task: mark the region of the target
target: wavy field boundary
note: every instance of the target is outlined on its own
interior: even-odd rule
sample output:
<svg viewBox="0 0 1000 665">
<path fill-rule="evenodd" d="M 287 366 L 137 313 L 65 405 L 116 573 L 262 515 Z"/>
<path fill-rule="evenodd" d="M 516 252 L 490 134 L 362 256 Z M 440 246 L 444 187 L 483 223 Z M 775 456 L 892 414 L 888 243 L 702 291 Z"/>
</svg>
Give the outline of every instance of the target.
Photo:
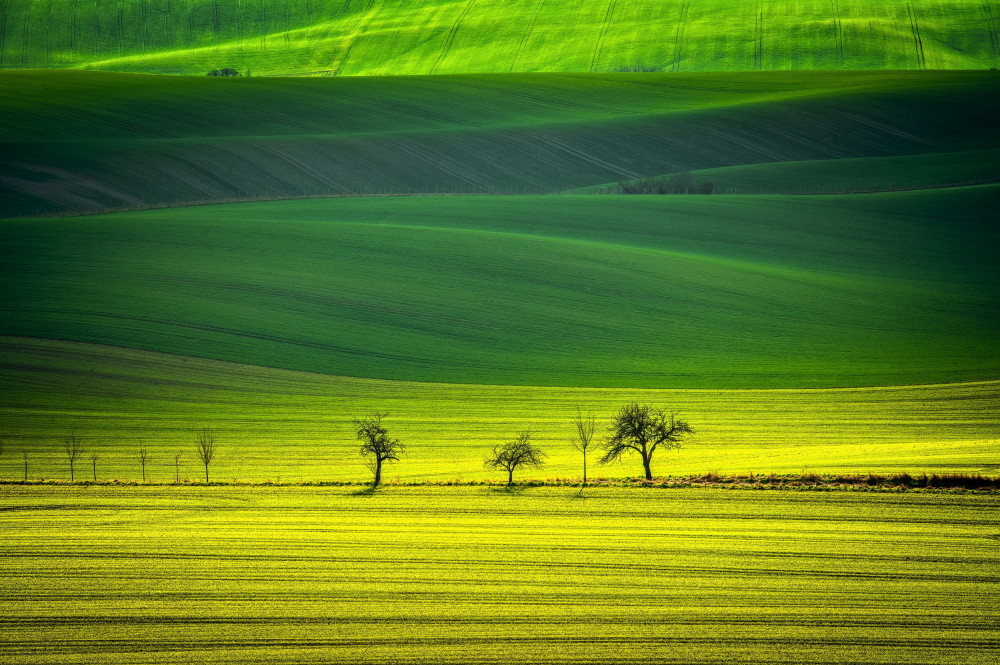
<svg viewBox="0 0 1000 665">
<path fill-rule="evenodd" d="M 867 193 L 964 186 L 1000 182 L 1000 149 L 892 157 L 847 158 L 832 160 L 809 160 L 754 164 L 690 171 L 695 183 L 711 183 L 716 194 L 802 194 Z M 640 179 L 606 183 L 564 192 L 570 194 L 611 194 L 620 192 L 622 182 L 641 190 L 643 182 L 668 183 L 675 173 Z"/>
<path fill-rule="evenodd" d="M 142 76 L 97 72 L 25 71 L 0 73 L 0 217 L 220 199 L 375 193 L 551 192 L 658 174 L 767 163 L 900 157 L 998 149 L 1000 145 L 1000 77 L 990 72 L 760 72 L 740 74 L 560 74 L 310 79 L 219 79 Z M 884 172 L 884 178 L 905 179 L 906 161 L 899 161 L 900 175 Z"/>
<path fill-rule="evenodd" d="M 0 346 L 0 367 L 5 378 L 0 390 L 5 437 L 0 477 L 22 481 L 26 453 L 28 480 L 70 478 L 62 440 L 73 433 L 82 439 L 85 453 L 75 464 L 76 480 L 140 480 L 139 444 L 148 448 L 147 481 L 204 480 L 204 471 L 195 454 L 196 431 L 208 426 L 215 430 L 219 453 L 210 466 L 210 479 L 221 481 L 294 483 L 368 480 L 370 475 L 358 455 L 350 420 L 377 410 L 390 413 L 386 423 L 407 447 L 403 461 L 387 469 L 385 481 L 420 482 L 498 480 L 496 473 L 483 470 L 482 458 L 495 444 L 512 439 L 516 432 L 529 427 L 549 457 L 545 468 L 515 475 L 515 480 L 582 477 L 582 457 L 570 445 L 577 408 L 598 418 L 600 436 L 620 406 L 630 400 L 661 404 L 689 420 L 697 432 L 687 445 L 654 458 L 656 476 L 702 476 L 709 472 L 725 474 L 882 474 L 961 473 L 997 475 L 1000 449 L 1000 382 L 830 390 L 668 390 L 561 388 L 440 384 L 353 379 L 79 343 L 5 338 Z M 590 457 L 588 476 L 622 479 L 642 472 L 638 461 L 601 467 Z"/>
<path fill-rule="evenodd" d="M 546 0 L 513 0 L 501 3 L 446 0 L 344 0 L 260 0 L 164 0 L 84 4 L 69 0 L 8 0 L 0 5 L 0 68 L 73 67 L 162 74 L 199 74 L 225 67 L 256 75 L 406 75 L 438 73 L 568 71 L 668 71 L 826 69 L 985 69 L 1000 65 L 997 24 L 1000 11 L 994 1 L 932 0 L 842 0 L 832 3 L 773 2 L 735 4 L 721 0 Z"/>
<path fill-rule="evenodd" d="M 0 650 L 13 661 L 41 663 L 165 663 L 204 657 L 218 663 L 272 662 L 495 662 L 616 663 L 621 662 L 894 663 L 931 663 L 989 662 L 998 649 L 998 496 L 828 493 L 699 491 L 655 492 L 621 489 L 524 488 L 513 492 L 491 488 L 394 487 L 370 496 L 350 488 L 69 488 L 0 486 L 0 605 Z"/>
</svg>

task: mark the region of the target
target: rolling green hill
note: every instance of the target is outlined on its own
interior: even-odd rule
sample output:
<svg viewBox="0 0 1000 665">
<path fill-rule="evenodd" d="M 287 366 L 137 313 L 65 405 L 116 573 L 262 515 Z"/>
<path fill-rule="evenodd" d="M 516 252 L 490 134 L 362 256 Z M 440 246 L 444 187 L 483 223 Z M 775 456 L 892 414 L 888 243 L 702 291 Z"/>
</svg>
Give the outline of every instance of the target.
<svg viewBox="0 0 1000 665">
<path fill-rule="evenodd" d="M 881 178 L 909 179 L 914 168 L 908 161 L 880 162 L 871 167 L 840 160 L 924 155 L 922 164 L 935 164 L 933 155 L 1000 148 L 1000 77 L 994 72 L 783 72 L 684 74 L 547 74 L 309 79 L 219 79 L 145 76 L 92 72 L 0 72 L 0 216 L 215 199 L 371 192 L 555 191 L 650 175 L 751 164 L 828 160 L 853 172 L 877 171 Z M 946 158 L 962 163 L 961 153 Z"/>
<path fill-rule="evenodd" d="M 839 0 L 835 2 L 684 0 L 517 0 L 502 2 L 474 0 L 146 0 L 82 3 L 77 0 L 6 0 L 0 4 L 0 68 L 73 67 L 150 73 L 199 74 L 225 66 L 258 74 L 379 75 L 559 71 L 590 72 L 637 68 L 671 71 L 815 69 L 983 69 L 1000 64 L 1000 6 L 993 0 Z"/>
<path fill-rule="evenodd" d="M 996 204 L 1000 185 L 859 196 L 793 197 L 695 196 L 641 197 L 569 196 L 351 198 L 208 206 L 64 219 L 7 220 L 0 224 L 4 279 L 0 334 L 85 341 L 341 375 L 437 382 L 580 386 L 667 387 L 841 387 L 988 380 L 1000 374 Z"/>
</svg>

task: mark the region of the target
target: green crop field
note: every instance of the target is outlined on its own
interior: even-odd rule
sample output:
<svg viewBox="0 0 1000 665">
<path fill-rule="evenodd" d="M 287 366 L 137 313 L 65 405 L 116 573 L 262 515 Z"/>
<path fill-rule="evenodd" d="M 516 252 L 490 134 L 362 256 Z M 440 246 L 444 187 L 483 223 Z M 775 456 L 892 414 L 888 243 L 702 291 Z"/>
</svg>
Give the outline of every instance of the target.
<svg viewBox="0 0 1000 665">
<path fill-rule="evenodd" d="M 1000 65 L 1000 7 L 992 0 L 840 0 L 833 2 L 686 0 L 511 0 L 503 3 L 468 0 L 259 0 L 147 0 L 83 3 L 73 0 L 7 0 L 0 5 L 0 68 L 68 67 L 169 74 L 202 74 L 224 66 L 259 75 L 397 75 L 490 72 L 659 70 L 668 71 L 814 69 L 984 69 Z"/>
<path fill-rule="evenodd" d="M 953 663 L 990 662 L 1000 646 L 996 597 L 1000 591 L 998 496 L 718 490 L 652 490 L 533 488 L 512 492 L 497 488 L 394 488 L 370 495 L 348 488 L 64 488 L 0 486 L 0 608 L 0 652 L 6 662 L 59 663 L 557 662 Z"/>
<path fill-rule="evenodd" d="M 543 193 L 679 171 L 785 163 L 778 185 L 827 187 L 873 177 L 875 184 L 958 182 L 996 177 L 996 155 L 982 152 L 1000 149 L 1000 77 L 994 72 L 772 72 L 680 74 L 553 74 L 285 79 L 217 79 L 55 71 L 0 72 L 0 218 L 59 211 L 236 198 L 366 193 Z M 832 166 L 810 179 L 798 174 L 801 161 L 828 160 Z M 942 155 L 947 162 L 976 164 L 943 174 Z M 892 161 L 858 162 L 865 157 Z"/>
<path fill-rule="evenodd" d="M 7 424 L 0 478 L 70 480 L 62 439 L 76 432 L 86 452 L 75 464 L 76 480 L 140 480 L 139 445 L 150 451 L 146 480 L 161 483 L 205 478 L 195 450 L 196 432 L 207 426 L 215 431 L 219 450 L 210 467 L 210 480 L 285 483 L 371 480 L 359 454 L 350 419 L 376 411 L 388 412 L 387 426 L 407 446 L 403 459 L 386 470 L 387 481 L 420 482 L 507 480 L 496 472 L 483 470 L 482 460 L 493 446 L 528 428 L 549 457 L 544 468 L 516 473 L 515 480 L 581 479 L 583 457 L 570 446 L 577 408 L 598 418 L 598 440 L 603 441 L 611 418 L 629 399 L 664 405 L 692 423 L 696 435 L 679 450 L 659 453 L 652 468 L 657 475 L 749 474 L 983 473 L 994 477 L 1000 470 L 1000 382 L 848 389 L 702 390 L 490 386 L 355 379 L 79 343 L 4 338 L 0 343 L 2 421 Z M 642 475 L 639 458 L 599 467 L 592 452 L 587 477 L 617 479 Z"/>
<path fill-rule="evenodd" d="M 5 288 L 0 334 L 85 341 L 345 376 L 453 383 L 676 388 L 788 388 L 877 386 L 994 380 L 1000 371 L 996 205 L 1000 184 L 976 187 L 838 197 L 604 196 L 342 198 L 193 207 L 64 219 L 8 220 L 0 224 Z"/>
<path fill-rule="evenodd" d="M 996 661 L 1000 552 L 1000 71 L 1000 5 L 994 0 L 832 0 L 828 2 L 688 0 L 93 0 L 0 0 L 0 663 L 642 662 L 705 663 L 984 663 Z M 662 407 L 694 428 L 677 449 L 657 449 L 648 477 L 637 455 L 598 465 L 615 414 L 630 401 Z M 376 413 L 404 448 L 376 488 L 359 448 L 355 420 Z M 546 464 L 508 474 L 484 464 L 491 449 L 528 431 Z M 575 419 L 592 413 L 597 432 L 587 460 L 574 447 Z M 701 195 L 626 195 L 693 178 Z M 216 446 L 210 465 L 199 459 L 197 441 L 211 435 Z"/>
</svg>

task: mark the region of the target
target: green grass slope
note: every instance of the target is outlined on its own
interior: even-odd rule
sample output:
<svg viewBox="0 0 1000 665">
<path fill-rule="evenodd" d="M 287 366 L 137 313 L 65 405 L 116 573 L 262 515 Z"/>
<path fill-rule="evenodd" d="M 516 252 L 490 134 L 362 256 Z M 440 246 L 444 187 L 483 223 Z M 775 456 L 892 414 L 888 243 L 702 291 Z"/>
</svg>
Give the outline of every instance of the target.
<svg viewBox="0 0 1000 665">
<path fill-rule="evenodd" d="M 407 446 L 404 459 L 386 470 L 386 481 L 507 480 L 482 468 L 482 459 L 495 444 L 511 440 L 520 429 L 531 428 L 536 442 L 548 455 L 545 468 L 518 473 L 518 478 L 581 478 L 582 456 L 570 446 L 577 408 L 596 417 L 601 441 L 613 416 L 625 402 L 636 400 L 666 407 L 689 421 L 696 432 L 680 450 L 656 454 L 652 468 L 656 475 L 702 475 L 709 471 L 728 474 L 875 473 L 1000 473 L 1000 382 L 848 389 L 700 390 L 469 385 L 359 379 L 300 372 L 83 343 L 0 337 L 0 414 L 4 447 L 0 460 L 0 478 L 21 480 L 25 473 L 23 454 L 28 454 L 28 479 L 70 479 L 63 439 L 75 431 L 87 452 L 76 463 L 76 479 L 92 479 L 91 453 L 98 454 L 97 478 L 127 480 L 142 478 L 137 456 L 140 441 L 150 452 L 146 479 L 157 482 L 205 478 L 195 453 L 195 431 L 212 427 L 219 447 L 209 476 L 218 480 L 303 482 L 371 480 L 359 455 L 350 419 L 375 411 L 388 412 L 387 427 Z M 598 466 L 590 455 L 588 478 L 641 477 L 642 464 L 635 456 L 615 465 Z M 174 455 L 182 454 L 175 470 Z"/>
<path fill-rule="evenodd" d="M 994 1 L 940 0 L 842 0 L 833 3 L 780 1 L 735 4 L 721 0 L 512 0 L 506 3 L 471 0 L 260 0 L 145 0 L 83 4 L 73 0 L 7 0 L 0 5 L 0 68 L 81 67 L 130 72 L 200 74 L 225 66 L 256 74 L 393 75 L 484 72 L 605 71 L 634 67 L 671 71 L 812 69 L 983 69 L 1000 65 L 1000 7 Z"/>
<path fill-rule="evenodd" d="M 934 496 L 902 494 L 694 491 L 546 488 L 512 492 L 487 488 L 396 488 L 370 496 L 356 494 L 357 488 L 2 488 L 0 492 L 0 604 L 0 648 L 10 661 L 40 663 L 171 663 L 201 659 L 219 663 L 606 663 L 731 662 L 828 664 L 988 663 L 1000 647 L 998 595 L 997 495 Z"/>
<path fill-rule="evenodd" d="M 235 197 L 305 195 L 367 191 L 551 191 L 664 173 L 762 163 L 936 154 L 1000 148 L 1000 77 L 991 72 L 760 72 L 756 73 L 569 75 L 556 74 L 314 79 L 214 79 L 48 71 L 44 72 L 0 72 L 0 216 Z"/>
<path fill-rule="evenodd" d="M 64 219 L 6 220 L 1 225 L 3 290 L 0 334 L 96 342 L 339 375 L 439 382 L 580 386 L 671 387 L 842 387 L 989 380 L 1000 375 L 996 206 L 1000 184 L 960 189 L 830 197 L 441 197 L 353 198 L 219 205 Z"/>
</svg>

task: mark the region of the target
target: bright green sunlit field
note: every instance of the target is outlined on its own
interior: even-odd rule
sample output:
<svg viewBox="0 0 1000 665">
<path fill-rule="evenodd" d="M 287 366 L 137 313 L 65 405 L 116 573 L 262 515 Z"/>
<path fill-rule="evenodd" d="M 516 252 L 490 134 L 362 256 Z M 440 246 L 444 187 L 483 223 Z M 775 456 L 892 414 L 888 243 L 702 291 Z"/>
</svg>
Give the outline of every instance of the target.
<svg viewBox="0 0 1000 665">
<path fill-rule="evenodd" d="M 501 3 L 476 0 L 292 0 L 250 2 L 246 0 L 145 0 L 129 2 L 80 3 L 75 0 L 8 0 L 0 6 L 0 68 L 67 67 L 168 74 L 199 74 L 227 66 L 254 75 L 389 75 L 554 71 L 603 72 L 634 69 L 674 72 L 800 69 L 983 69 L 1000 64 L 1000 45 L 997 40 L 1000 10 L 993 0 L 841 0 L 834 2 L 687 0 L 509 0 Z"/>
</svg>

